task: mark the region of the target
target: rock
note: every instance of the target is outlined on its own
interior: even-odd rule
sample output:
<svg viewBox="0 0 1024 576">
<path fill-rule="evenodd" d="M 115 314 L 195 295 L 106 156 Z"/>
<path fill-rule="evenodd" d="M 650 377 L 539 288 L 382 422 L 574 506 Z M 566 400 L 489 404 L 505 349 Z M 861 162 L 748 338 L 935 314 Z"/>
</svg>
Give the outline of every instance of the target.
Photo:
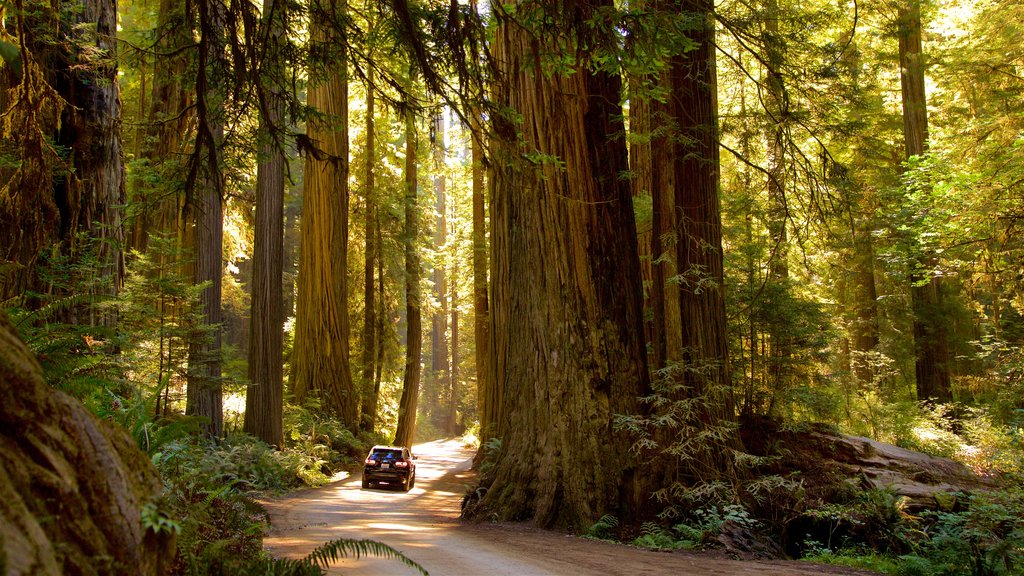
<svg viewBox="0 0 1024 576">
<path fill-rule="evenodd" d="M 744 445 L 750 453 L 760 456 L 782 456 L 767 472 L 787 475 L 796 471 L 810 501 L 828 502 L 836 500 L 836 495 L 852 482 L 866 489 L 887 489 L 908 499 L 907 505 L 909 510 L 934 509 L 949 505 L 939 501 L 944 493 L 977 491 L 996 487 L 992 480 L 979 476 L 963 464 L 944 458 L 935 457 L 866 438 L 833 433 L 823 426 L 812 426 L 809 430 L 781 430 L 775 422 L 762 418 L 747 418 L 741 428 Z"/>
<path fill-rule="evenodd" d="M 146 456 L 134 444 L 125 431 L 92 415 L 77 400 L 48 386 L 42 379 L 40 366 L 0 310 L 0 572 L 9 575 L 68 575 L 115 574 L 152 575 L 165 573 L 173 560 L 174 540 L 168 533 L 157 534 L 143 527 L 141 507 L 159 497 L 161 490 L 160 478 Z"/>
</svg>

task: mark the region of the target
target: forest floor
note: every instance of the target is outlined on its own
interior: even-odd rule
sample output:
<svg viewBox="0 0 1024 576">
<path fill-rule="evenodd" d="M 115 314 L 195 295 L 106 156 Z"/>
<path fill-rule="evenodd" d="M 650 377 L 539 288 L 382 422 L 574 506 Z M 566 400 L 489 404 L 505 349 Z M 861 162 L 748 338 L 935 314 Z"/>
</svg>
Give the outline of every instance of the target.
<svg viewBox="0 0 1024 576">
<path fill-rule="evenodd" d="M 419 444 L 413 449 L 418 457 L 416 484 L 408 493 L 386 487 L 362 490 L 358 473 L 320 488 L 302 490 L 288 496 L 264 502 L 271 516 L 271 527 L 263 543 L 271 555 L 300 559 L 320 544 L 336 538 L 373 539 L 395 547 L 435 576 L 508 575 L 518 576 L 671 574 L 700 575 L 764 575 L 797 576 L 816 574 L 865 575 L 872 572 L 796 561 L 739 561 L 711 552 L 656 552 L 619 544 L 587 539 L 517 523 L 468 522 L 459 519 L 461 500 L 475 477 L 470 468 L 473 451 L 456 439 Z M 343 560 L 329 570 L 330 574 L 363 575 L 394 575 L 417 574 L 396 560 L 362 558 Z"/>
</svg>

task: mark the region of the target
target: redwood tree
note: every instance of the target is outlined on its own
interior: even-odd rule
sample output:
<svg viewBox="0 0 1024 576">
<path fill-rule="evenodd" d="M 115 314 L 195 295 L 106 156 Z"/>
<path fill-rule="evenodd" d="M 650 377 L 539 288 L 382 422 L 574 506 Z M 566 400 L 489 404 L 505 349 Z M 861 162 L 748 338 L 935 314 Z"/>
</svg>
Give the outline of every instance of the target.
<svg viewBox="0 0 1024 576">
<path fill-rule="evenodd" d="M 351 429 L 356 429 L 359 398 L 351 377 L 347 296 L 348 192 L 348 96 L 344 39 L 336 27 L 344 8 L 341 1 L 326 0 L 316 4 L 311 16 L 312 60 L 310 64 L 311 85 L 308 90 L 308 102 L 315 115 L 307 121 L 307 134 L 313 149 L 306 152 L 295 338 L 292 369 L 293 393 L 300 404 L 309 393 L 320 398 L 322 409 L 334 414 Z"/>
<path fill-rule="evenodd" d="M 635 412 L 637 398 L 647 390 L 642 323 L 640 272 L 630 186 L 621 176 L 627 168 L 618 71 L 592 68 L 593 51 L 616 42 L 615 33 L 599 15 L 613 3 L 566 0 L 558 2 L 519 2 L 514 14 L 498 6 L 493 7 L 497 25 L 494 54 L 498 77 L 494 89 L 498 106 L 509 112 L 494 117 L 495 185 L 492 209 L 493 362 L 488 375 L 501 387 L 506 415 L 499 427 L 502 445 L 483 507 L 505 518 L 534 518 L 540 525 L 582 528 L 607 513 L 629 514 L 637 504 L 627 440 L 613 425 L 615 415 Z M 577 47 L 570 62 L 550 58 L 568 44 Z M 556 22 L 537 30 L 536 22 Z"/>
<path fill-rule="evenodd" d="M 420 259 L 417 248 L 419 210 L 417 204 L 417 138 L 414 111 L 408 107 L 405 111 L 406 130 L 405 187 L 404 219 L 405 281 L 407 344 L 406 357 L 403 378 L 403 389 L 399 404 L 398 419 L 394 444 L 409 446 L 414 442 L 421 373 L 422 338 L 421 292 L 420 281 Z"/>
<path fill-rule="evenodd" d="M 263 54 L 268 63 L 262 83 L 263 103 L 260 110 L 260 120 L 256 190 L 256 220 L 254 230 L 252 295 L 251 300 L 249 355 L 249 385 L 247 389 L 244 431 L 257 437 L 272 445 L 283 446 L 283 309 L 282 276 L 283 272 L 284 170 L 285 160 L 280 139 L 280 129 L 284 114 L 282 64 L 274 59 L 279 57 L 285 44 L 285 7 L 279 0 L 269 0 L 264 6 L 266 38 Z"/>
<path fill-rule="evenodd" d="M 949 336 L 944 315 L 946 289 L 941 277 L 929 272 L 934 267 L 935 255 L 926 251 L 918 256 L 917 269 L 911 275 L 911 292 L 915 353 L 915 374 L 918 399 L 924 401 L 936 400 L 942 402 L 951 401 Z M 901 7 L 897 18 L 905 151 L 907 159 L 922 155 L 927 151 L 928 127 L 921 28 L 920 0 L 908 0 L 907 4 Z"/>
</svg>

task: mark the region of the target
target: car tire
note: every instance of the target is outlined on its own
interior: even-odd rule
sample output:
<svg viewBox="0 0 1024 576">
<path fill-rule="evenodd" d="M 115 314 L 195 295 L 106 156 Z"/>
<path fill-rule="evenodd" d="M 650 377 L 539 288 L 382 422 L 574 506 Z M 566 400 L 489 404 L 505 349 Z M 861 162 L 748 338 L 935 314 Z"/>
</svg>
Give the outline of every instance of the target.
<svg viewBox="0 0 1024 576">
<path fill-rule="evenodd" d="M 415 473 L 413 473 L 413 474 L 409 479 L 409 489 L 413 488 L 415 485 Z"/>
<path fill-rule="evenodd" d="M 369 485 L 371 484 L 369 480 L 363 477 L 362 482 L 362 487 L 363 489 L 367 489 L 371 486 Z"/>
</svg>

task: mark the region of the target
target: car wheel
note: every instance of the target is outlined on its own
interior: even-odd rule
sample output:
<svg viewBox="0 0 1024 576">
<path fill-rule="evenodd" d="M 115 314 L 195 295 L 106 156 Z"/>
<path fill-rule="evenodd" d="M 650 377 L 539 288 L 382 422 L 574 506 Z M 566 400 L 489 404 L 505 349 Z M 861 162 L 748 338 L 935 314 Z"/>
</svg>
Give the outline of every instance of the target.
<svg viewBox="0 0 1024 576">
<path fill-rule="evenodd" d="M 365 489 L 369 488 L 370 486 L 370 482 L 368 479 L 364 478 L 362 480 L 362 488 Z"/>
<path fill-rule="evenodd" d="M 410 489 L 414 487 L 415 485 L 415 473 L 413 473 L 409 480 L 409 487 Z"/>
</svg>

